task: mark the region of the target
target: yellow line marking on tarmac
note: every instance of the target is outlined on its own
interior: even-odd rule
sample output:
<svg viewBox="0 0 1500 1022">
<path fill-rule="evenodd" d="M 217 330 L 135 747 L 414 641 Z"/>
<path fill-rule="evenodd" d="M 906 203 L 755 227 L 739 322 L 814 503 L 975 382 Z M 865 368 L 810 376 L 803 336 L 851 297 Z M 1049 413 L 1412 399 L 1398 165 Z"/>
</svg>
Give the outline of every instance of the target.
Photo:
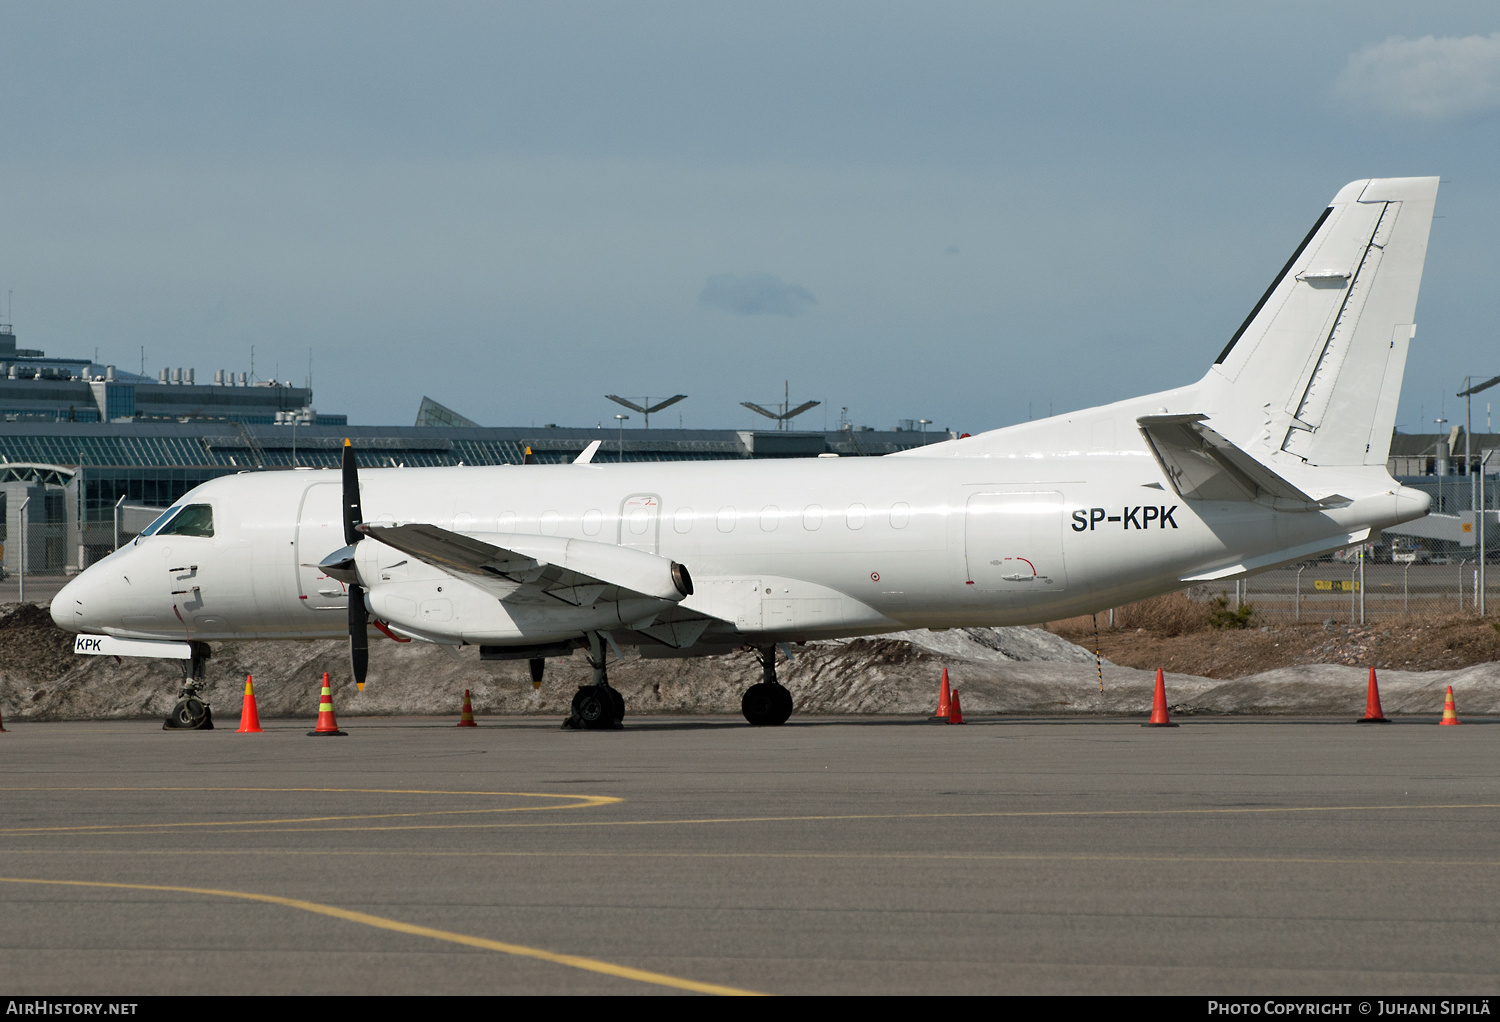
<svg viewBox="0 0 1500 1022">
<path fill-rule="evenodd" d="M 29 848 L 25 849 L 0 849 L 0 856 L 79 854 L 83 855 L 306 856 L 369 856 L 383 858 L 569 858 L 728 859 L 815 859 L 872 861 L 891 860 L 1007 862 L 1051 861 L 1121 863 L 1157 862 L 1168 863 L 1231 863 L 1313 865 L 1430 866 L 1439 867 L 1462 866 L 1500 867 L 1500 859 L 1414 859 L 1265 856 L 1120 855 L 1057 852 L 1039 853 L 820 852 L 685 852 L 654 850 L 550 851 L 471 851 L 343 850 L 333 853 L 323 850 L 295 849 L 244 849 L 238 850 Z"/>
<path fill-rule="evenodd" d="M 439 816 L 489 814 L 587 808 L 623 802 L 621 798 L 594 795 L 517 792 L 419 790 L 407 789 L 198 787 L 181 786 L 177 787 L 18 787 L 0 788 L 0 792 L 41 791 L 155 792 L 168 791 L 204 792 L 349 793 L 415 795 L 438 795 L 560 799 L 568 801 L 563 804 L 369 814 L 348 814 L 247 820 L 170 822 L 147 824 L 102 824 L 59 827 L 0 828 L 0 834 L 20 834 L 54 832 L 90 833 L 147 833 L 168 828 L 226 828 L 259 827 L 271 824 L 311 823 Z M 363 829 L 359 828 L 297 828 L 302 829 Z"/>
<path fill-rule="evenodd" d="M 194 887 L 12 877 L 0 877 L 0 882 L 7 883 L 183 893 L 237 899 L 278 905 L 390 931 L 555 963 L 573 968 L 640 982 L 695 992 L 728 996 L 739 995 L 757 995 L 755 991 L 697 981 L 584 957 L 565 954 L 417 925 L 315 902 L 266 894 Z"/>
<path fill-rule="evenodd" d="M 618 803 L 625 800 L 608 796 L 538 795 L 534 796 L 579 799 L 575 805 L 479 810 L 460 810 L 281 820 L 99 825 L 79 828 L 59 827 L 0 829 L 0 835 L 69 831 L 85 835 L 99 834 L 122 835 L 149 834 L 164 828 L 205 827 L 237 827 L 236 834 L 359 832 L 433 830 L 598 827 L 632 827 L 785 822 L 830 822 L 950 819 L 1119 817 L 1132 816 L 1256 815 L 1260 814 L 1500 809 L 1500 803 L 1389 805 L 1364 805 L 1117 810 L 1025 810 L 937 813 L 911 813 L 759 816 L 632 820 L 591 820 L 558 822 L 379 825 L 355 827 L 327 827 L 267 828 L 265 824 L 333 821 L 525 811 L 560 808 L 571 809 Z M 337 790 L 341 789 L 180 789 L 185 790 Z M 437 794 L 525 795 L 529 793 L 465 793 L 433 792 Z M 122 790 L 179 790 L 175 789 L 117 789 Z"/>
</svg>

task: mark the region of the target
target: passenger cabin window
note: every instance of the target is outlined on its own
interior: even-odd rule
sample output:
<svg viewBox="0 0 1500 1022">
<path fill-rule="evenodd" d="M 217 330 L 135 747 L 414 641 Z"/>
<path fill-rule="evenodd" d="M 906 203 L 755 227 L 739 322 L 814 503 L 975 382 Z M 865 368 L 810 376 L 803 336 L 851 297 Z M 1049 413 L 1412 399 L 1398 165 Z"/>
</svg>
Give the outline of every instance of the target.
<svg viewBox="0 0 1500 1022">
<path fill-rule="evenodd" d="M 691 531 L 693 523 L 694 511 L 688 507 L 681 507 L 675 512 L 673 518 L 673 523 L 675 531 L 680 534 L 685 534 Z"/>
<path fill-rule="evenodd" d="M 892 528 L 897 529 L 905 528 L 909 521 L 910 515 L 910 505 L 904 502 L 898 502 L 892 506 L 890 514 L 890 524 Z"/>
<path fill-rule="evenodd" d="M 176 514 L 182 510 L 182 506 L 175 506 L 168 509 L 151 522 L 140 534 L 141 537 L 154 535 L 164 525 L 173 518 Z"/>
<path fill-rule="evenodd" d="M 201 537 L 213 537 L 214 533 L 212 507 L 205 504 L 196 504 L 187 506 L 164 526 L 158 530 L 157 535 L 175 535 Z"/>
<path fill-rule="evenodd" d="M 864 504 L 855 503 L 850 505 L 846 513 L 846 524 L 849 529 L 856 530 L 863 528 L 866 520 L 867 510 Z"/>
</svg>

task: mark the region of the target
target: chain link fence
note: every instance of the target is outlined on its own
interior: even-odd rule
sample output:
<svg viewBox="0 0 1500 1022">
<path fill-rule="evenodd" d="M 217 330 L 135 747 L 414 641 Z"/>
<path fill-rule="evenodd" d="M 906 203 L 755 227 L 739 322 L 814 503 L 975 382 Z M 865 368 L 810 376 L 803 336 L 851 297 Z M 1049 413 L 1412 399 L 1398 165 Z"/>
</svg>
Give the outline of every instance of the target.
<svg viewBox="0 0 1500 1022">
<path fill-rule="evenodd" d="M 1457 613 L 1479 613 L 1481 608 L 1500 610 L 1500 563 L 1487 563 L 1483 581 L 1473 552 L 1434 555 L 1421 560 L 1398 552 L 1395 559 L 1380 560 L 1378 547 L 1373 553 L 1356 551 L 1258 574 L 1242 580 L 1196 586 L 1188 594 L 1193 601 L 1222 601 L 1223 608 L 1232 611 L 1251 606 L 1250 625 L 1322 623 L 1355 624 L 1412 617 L 1448 616 Z"/>
</svg>

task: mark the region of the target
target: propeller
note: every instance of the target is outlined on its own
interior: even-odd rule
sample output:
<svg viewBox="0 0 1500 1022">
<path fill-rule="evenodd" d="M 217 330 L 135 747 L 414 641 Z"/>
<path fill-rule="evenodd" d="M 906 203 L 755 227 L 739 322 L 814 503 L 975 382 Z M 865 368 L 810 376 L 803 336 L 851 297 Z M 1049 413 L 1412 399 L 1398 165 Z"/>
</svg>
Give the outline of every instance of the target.
<svg viewBox="0 0 1500 1022">
<path fill-rule="evenodd" d="M 363 586 L 357 581 L 357 573 L 351 572 L 354 580 L 348 582 L 348 620 L 352 671 L 359 691 L 363 691 L 368 669 L 368 615 L 365 607 Z M 344 516 L 343 523 L 349 566 L 353 567 L 353 547 L 364 537 L 356 528 L 362 521 L 358 475 L 351 441 L 346 438 L 342 454 L 342 492 Z"/>
</svg>

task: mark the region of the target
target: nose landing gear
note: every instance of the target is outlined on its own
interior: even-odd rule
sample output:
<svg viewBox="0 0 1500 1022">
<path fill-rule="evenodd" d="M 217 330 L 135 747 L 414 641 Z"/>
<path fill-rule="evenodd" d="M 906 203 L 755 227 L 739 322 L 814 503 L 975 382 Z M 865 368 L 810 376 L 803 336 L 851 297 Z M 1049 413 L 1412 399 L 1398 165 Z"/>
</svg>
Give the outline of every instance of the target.
<svg viewBox="0 0 1500 1022">
<path fill-rule="evenodd" d="M 163 729 L 214 730 L 211 708 L 199 695 L 199 690 L 206 673 L 206 661 L 211 654 L 206 644 L 193 641 L 190 661 L 179 661 L 184 676 L 178 701 L 164 722 Z"/>
<path fill-rule="evenodd" d="M 746 720 L 753 726 L 778 726 L 784 724 L 793 713 L 793 700 L 790 692 L 776 680 L 776 646 L 767 646 L 756 650 L 763 668 L 763 681 L 750 687 L 742 696 L 742 712 Z"/>
</svg>

